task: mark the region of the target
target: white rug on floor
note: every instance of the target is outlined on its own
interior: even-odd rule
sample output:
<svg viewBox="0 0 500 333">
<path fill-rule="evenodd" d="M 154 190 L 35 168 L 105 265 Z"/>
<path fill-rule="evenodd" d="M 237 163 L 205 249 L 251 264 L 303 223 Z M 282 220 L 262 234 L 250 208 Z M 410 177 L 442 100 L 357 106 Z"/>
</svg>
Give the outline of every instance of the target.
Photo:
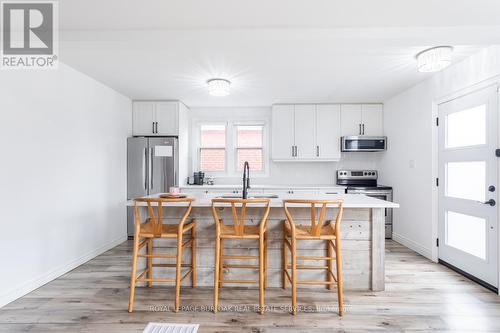
<svg viewBox="0 0 500 333">
<path fill-rule="evenodd" d="M 199 324 L 182 324 L 162 323 L 158 323 L 150 322 L 144 330 L 143 333 L 196 333 L 199 327 Z"/>
</svg>

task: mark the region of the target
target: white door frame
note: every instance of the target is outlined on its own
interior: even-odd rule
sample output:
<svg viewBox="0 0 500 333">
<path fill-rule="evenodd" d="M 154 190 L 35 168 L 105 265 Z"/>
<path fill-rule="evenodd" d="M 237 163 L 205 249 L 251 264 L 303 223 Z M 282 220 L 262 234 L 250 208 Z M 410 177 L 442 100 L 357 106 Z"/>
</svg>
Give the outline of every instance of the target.
<svg viewBox="0 0 500 333">
<path fill-rule="evenodd" d="M 500 75 L 498 75 L 493 77 L 446 95 L 436 99 L 432 103 L 432 117 L 430 121 L 432 122 L 432 177 L 431 181 L 433 185 L 432 200 L 432 259 L 434 262 L 438 262 L 438 247 L 435 240 L 438 238 L 438 225 L 439 221 L 438 216 L 438 209 L 439 205 L 438 194 L 438 188 L 436 185 L 436 180 L 439 176 L 438 153 L 438 126 L 436 126 L 436 118 L 438 117 L 439 105 L 440 104 L 453 100 L 462 96 L 470 94 L 489 87 L 496 86 L 497 88 L 497 94 L 499 101 L 497 104 L 499 114 L 498 119 L 498 128 L 500 129 Z M 500 277 L 500 246 L 498 246 L 498 268 L 499 272 L 498 276 Z M 497 228 L 497 237 L 500 242 L 500 228 Z M 500 158 L 497 159 L 500 180 Z M 497 211 L 500 219 L 500 205 L 497 205 Z M 498 148 L 500 148 L 500 135 L 499 137 Z M 498 288 L 498 293 L 500 296 L 500 288 Z"/>
</svg>

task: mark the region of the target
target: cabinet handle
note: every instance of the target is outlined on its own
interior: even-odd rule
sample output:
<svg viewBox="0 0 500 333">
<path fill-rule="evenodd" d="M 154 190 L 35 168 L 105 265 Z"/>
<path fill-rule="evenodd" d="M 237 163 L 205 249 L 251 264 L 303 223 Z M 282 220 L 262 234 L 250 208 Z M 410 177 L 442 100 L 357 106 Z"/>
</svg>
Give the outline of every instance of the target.
<svg viewBox="0 0 500 333">
<path fill-rule="evenodd" d="M 154 135 L 155 131 L 155 122 L 152 122 L 152 132 Z"/>
<path fill-rule="evenodd" d="M 362 135 L 365 135 L 365 124 L 362 124 Z"/>
<path fill-rule="evenodd" d="M 359 135 L 362 135 L 362 126 L 363 125 L 359 124 Z"/>
<path fill-rule="evenodd" d="M 294 157 L 294 147 L 292 144 L 291 149 L 291 156 Z"/>
<path fill-rule="evenodd" d="M 319 157 L 320 155 L 320 148 L 318 144 L 316 147 L 316 156 Z"/>
<path fill-rule="evenodd" d="M 295 146 L 295 157 L 299 156 L 298 155 L 298 146 Z"/>
<path fill-rule="evenodd" d="M 155 124 L 155 133 L 158 134 L 158 122 L 155 122 L 156 126 Z"/>
</svg>

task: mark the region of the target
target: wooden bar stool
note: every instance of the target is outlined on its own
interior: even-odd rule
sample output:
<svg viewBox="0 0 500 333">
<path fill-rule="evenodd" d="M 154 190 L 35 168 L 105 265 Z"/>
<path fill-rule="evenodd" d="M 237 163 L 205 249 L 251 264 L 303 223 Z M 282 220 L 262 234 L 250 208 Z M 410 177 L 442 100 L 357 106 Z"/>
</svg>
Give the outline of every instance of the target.
<svg viewBox="0 0 500 333">
<path fill-rule="evenodd" d="M 135 286 L 137 282 L 148 282 L 148 287 L 152 287 L 152 282 L 175 282 L 175 312 L 179 311 L 180 284 L 183 280 L 190 275 L 193 289 L 196 284 L 196 223 L 195 219 L 191 219 L 189 223 L 185 223 L 191 211 L 193 199 L 187 198 L 172 199 L 162 198 L 138 198 L 134 200 L 135 220 L 135 228 L 133 250 L 129 305 L 128 311 L 132 313 L 134 300 Z M 163 204 L 168 205 L 168 203 L 186 203 L 185 211 L 178 224 L 163 224 Z M 153 239 L 158 238 L 175 238 L 177 242 L 176 254 L 161 254 L 153 252 Z M 176 267 L 175 279 L 157 278 L 153 278 L 153 267 Z M 182 264 L 182 251 L 186 246 L 191 246 L 191 263 L 187 264 Z M 146 258 L 147 262 L 147 268 L 136 277 L 137 261 L 138 257 Z M 147 207 L 147 215 L 146 222 L 141 224 L 139 208 L 139 203 L 146 203 Z M 176 263 L 153 263 L 153 258 L 167 258 L 176 259 Z M 190 230 L 190 237 L 187 241 L 183 242 L 183 235 Z M 181 268 L 188 267 L 187 271 L 181 278 Z M 139 254 L 139 250 L 146 246 L 146 254 Z"/>
<path fill-rule="evenodd" d="M 283 224 L 284 230 L 283 257 L 283 271 L 282 280 L 283 288 L 286 289 L 287 284 L 287 280 L 291 282 L 292 288 L 292 312 L 295 316 L 297 310 L 296 293 L 297 284 L 312 285 L 326 285 L 329 290 L 333 284 L 337 284 L 339 315 L 342 316 L 343 310 L 342 273 L 340 234 L 340 224 L 343 212 L 343 200 L 283 200 L 286 219 Z M 326 256 L 297 256 L 297 240 L 325 240 L 327 243 L 327 252 Z M 296 225 L 289 210 L 290 206 L 302 207 L 306 206 L 310 207 L 311 216 L 310 221 L 310 225 Z M 326 269 L 326 277 L 325 281 L 313 280 L 297 280 L 297 269 Z M 326 266 L 298 265 L 296 260 L 326 260 Z M 334 224 L 332 220 L 328 220 L 324 223 L 327 209 L 327 205 L 337 207 L 337 213 Z M 287 248 L 291 254 L 291 265 L 288 264 L 287 253 Z M 316 205 L 320 206 L 318 219 L 316 221 Z M 336 276 L 332 271 L 334 259 L 336 262 Z M 291 267 L 291 275 L 287 271 Z"/>
<path fill-rule="evenodd" d="M 214 312 L 216 313 L 218 309 L 218 288 L 223 286 L 223 283 L 256 283 L 256 280 L 227 280 L 223 279 L 223 268 L 240 268 L 259 269 L 259 303 L 260 313 L 264 314 L 264 289 L 266 286 L 267 258 L 266 241 L 266 224 L 270 209 L 270 199 L 218 199 L 212 199 L 212 210 L 216 228 L 215 253 L 214 286 Z M 223 239 L 254 239 L 259 241 L 259 256 L 241 255 L 223 255 Z M 258 225 L 245 225 L 247 209 L 254 207 L 263 210 L 263 214 Z M 233 221 L 233 225 L 225 225 L 223 219 L 219 218 L 218 209 L 222 207 L 230 207 Z M 223 260 L 230 260 L 233 259 L 259 259 L 259 265 L 247 265 L 225 264 Z"/>
</svg>

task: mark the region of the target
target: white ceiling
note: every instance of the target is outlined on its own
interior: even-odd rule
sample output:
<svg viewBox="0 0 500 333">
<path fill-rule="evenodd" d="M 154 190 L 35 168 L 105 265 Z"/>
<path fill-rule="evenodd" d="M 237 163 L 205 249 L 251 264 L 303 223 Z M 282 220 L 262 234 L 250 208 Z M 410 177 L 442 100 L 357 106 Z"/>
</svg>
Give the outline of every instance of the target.
<svg viewBox="0 0 500 333">
<path fill-rule="evenodd" d="M 257 106 L 288 102 L 380 102 L 431 75 L 416 72 L 414 56 L 417 52 L 430 46 L 441 45 L 455 45 L 454 61 L 458 61 L 488 45 L 500 43 L 500 1 L 420 0 L 343 0 L 278 0 L 171 1 L 163 0 L 66 0 L 60 2 L 61 40 L 61 60 L 134 99 L 180 99 L 190 106 Z M 232 94 L 227 97 L 212 97 L 207 94 L 206 80 L 214 77 L 224 77 L 232 81 Z"/>
</svg>

